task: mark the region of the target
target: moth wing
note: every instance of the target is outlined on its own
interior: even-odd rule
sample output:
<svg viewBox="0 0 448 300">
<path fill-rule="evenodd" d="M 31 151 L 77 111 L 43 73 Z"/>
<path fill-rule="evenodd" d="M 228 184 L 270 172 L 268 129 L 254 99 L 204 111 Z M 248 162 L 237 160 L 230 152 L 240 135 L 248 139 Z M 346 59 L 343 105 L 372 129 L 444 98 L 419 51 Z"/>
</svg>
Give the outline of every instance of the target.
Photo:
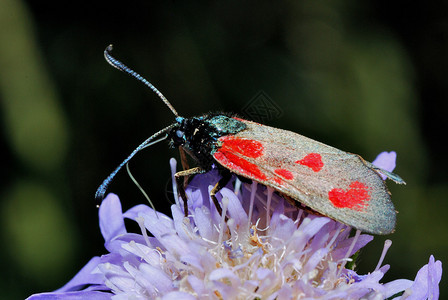
<svg viewBox="0 0 448 300">
<path fill-rule="evenodd" d="M 214 158 L 223 166 L 235 173 L 267 185 L 318 212 L 331 218 L 360 230 L 375 234 L 387 234 L 393 232 L 396 219 L 396 213 L 386 186 L 379 174 L 369 166 L 360 156 L 348 153 L 292 132 L 267 126 L 245 120 L 237 119 L 246 124 L 247 128 L 233 136 L 226 136 L 221 138 L 222 145 L 214 154 Z M 228 147 L 229 139 L 237 140 L 236 147 Z"/>
</svg>

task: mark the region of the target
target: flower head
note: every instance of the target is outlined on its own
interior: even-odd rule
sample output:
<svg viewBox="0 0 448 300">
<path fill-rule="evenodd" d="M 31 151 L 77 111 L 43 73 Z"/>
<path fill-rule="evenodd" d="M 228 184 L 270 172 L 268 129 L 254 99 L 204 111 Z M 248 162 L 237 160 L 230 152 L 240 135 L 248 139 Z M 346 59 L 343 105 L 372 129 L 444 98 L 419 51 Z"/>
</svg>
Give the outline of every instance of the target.
<svg viewBox="0 0 448 300">
<path fill-rule="evenodd" d="M 29 299 L 37 299 L 45 297 L 88 297 L 92 299 L 262 299 L 300 299 L 304 298 L 337 299 L 385 299 L 404 291 L 403 297 L 414 299 L 437 298 L 442 267 L 431 255 L 430 262 L 419 271 L 415 281 L 401 279 L 386 283 L 379 283 L 390 265 L 380 266 L 391 241 L 386 242 L 385 250 L 376 269 L 367 275 L 357 274 L 355 270 L 345 267 L 351 256 L 373 239 L 372 235 L 362 234 L 358 231 L 352 236 L 349 227 L 323 216 L 317 216 L 292 206 L 270 189 L 256 183 L 242 184 L 236 178 L 226 187 L 221 190 L 218 196 L 226 219 L 217 212 L 210 197 L 210 191 L 219 178 L 216 169 L 206 174 L 196 176 L 186 190 L 188 201 L 189 217 L 184 217 L 182 200 L 176 198 L 176 204 L 171 206 L 172 217 L 157 212 L 145 205 L 138 205 L 123 213 L 119 199 L 116 195 L 110 193 L 101 205 L 99 212 L 101 230 L 108 254 L 94 258 L 64 287 L 54 292 L 34 295 Z M 124 217 L 136 221 L 142 230 L 138 233 L 128 232 L 125 227 Z"/>
</svg>

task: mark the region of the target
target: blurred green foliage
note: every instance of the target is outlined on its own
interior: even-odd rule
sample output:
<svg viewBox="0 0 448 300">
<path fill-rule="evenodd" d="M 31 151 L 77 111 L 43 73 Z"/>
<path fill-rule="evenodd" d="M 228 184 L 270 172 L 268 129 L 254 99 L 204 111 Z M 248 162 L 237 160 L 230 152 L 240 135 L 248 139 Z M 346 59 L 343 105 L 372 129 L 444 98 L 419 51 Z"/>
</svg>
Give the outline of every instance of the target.
<svg viewBox="0 0 448 300">
<path fill-rule="evenodd" d="M 1 144 L 4 149 L 0 194 L 2 278 L 0 286 L 6 298 L 22 298 L 34 292 L 56 289 L 70 279 L 92 256 L 104 253 L 93 195 L 100 182 L 146 137 L 172 122 L 173 117 L 159 100 L 139 83 L 114 70 L 103 61 L 102 52 L 110 42 L 115 46 L 114 55 L 145 76 L 163 92 L 182 115 L 191 116 L 214 110 L 239 112 L 262 89 L 284 112 L 280 118 L 270 120 L 269 125 L 294 131 L 372 160 L 382 150 L 395 150 L 398 154 L 397 172 L 407 181 L 406 187 L 389 184 L 398 213 L 397 231 L 389 237 L 394 243 L 385 261 L 392 265 L 384 281 L 400 278 L 413 279 L 418 269 L 427 262 L 431 253 L 444 263 L 448 258 L 447 177 L 444 144 L 448 87 L 447 80 L 448 26 L 447 3 L 439 2 L 401 5 L 383 1 L 278 1 L 216 1 L 212 2 L 150 1 L 135 1 L 116 7 L 110 2 L 64 2 L 0 0 L 0 58 Z M 161 144 L 139 154 L 130 164 L 133 172 L 160 210 L 168 211 L 169 177 L 168 158 L 178 154 Z M 111 187 L 128 208 L 145 200 L 123 171 Z M 358 265 L 364 273 L 375 269 L 385 237 L 377 237 L 365 250 Z M 448 295 L 442 279 L 442 295 Z"/>
</svg>

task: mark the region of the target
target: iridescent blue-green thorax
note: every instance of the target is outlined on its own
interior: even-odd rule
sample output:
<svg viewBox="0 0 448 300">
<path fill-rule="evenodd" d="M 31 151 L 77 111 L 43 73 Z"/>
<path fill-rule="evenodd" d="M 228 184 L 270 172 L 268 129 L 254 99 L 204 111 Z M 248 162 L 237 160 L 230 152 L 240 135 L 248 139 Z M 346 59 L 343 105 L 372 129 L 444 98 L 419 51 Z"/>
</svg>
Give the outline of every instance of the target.
<svg viewBox="0 0 448 300">
<path fill-rule="evenodd" d="M 182 147 L 196 160 L 200 167 L 205 170 L 209 170 L 214 162 L 213 155 L 220 145 L 218 139 L 223 136 L 235 134 L 247 128 L 244 123 L 233 118 L 222 114 L 210 114 L 191 118 L 176 117 L 177 126 L 173 127 L 169 133 L 168 136 L 170 143 L 173 147 Z"/>
</svg>

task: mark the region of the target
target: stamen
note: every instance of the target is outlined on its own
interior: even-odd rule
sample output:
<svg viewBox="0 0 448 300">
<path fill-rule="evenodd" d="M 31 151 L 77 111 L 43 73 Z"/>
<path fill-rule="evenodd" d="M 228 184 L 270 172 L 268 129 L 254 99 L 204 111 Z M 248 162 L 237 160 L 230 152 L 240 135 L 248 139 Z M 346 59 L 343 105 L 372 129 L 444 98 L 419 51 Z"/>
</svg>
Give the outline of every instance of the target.
<svg viewBox="0 0 448 300">
<path fill-rule="evenodd" d="M 235 185 L 234 192 L 237 196 L 240 193 L 242 184 L 241 180 L 238 179 L 240 178 L 236 178 L 235 181 Z"/>
<path fill-rule="evenodd" d="M 267 187 L 267 197 L 266 214 L 266 229 L 269 226 L 270 222 L 270 209 L 272 197 L 274 190 L 273 188 L 269 187 Z"/>
<path fill-rule="evenodd" d="M 147 200 L 151 207 L 154 211 L 156 215 L 157 219 L 159 218 L 158 213 L 153 203 L 146 192 L 145 191 L 141 186 L 136 179 L 132 174 L 129 167 L 129 163 L 130 162 L 126 163 L 126 169 L 130 178 L 141 192 L 142 192 L 143 195 Z"/>
<path fill-rule="evenodd" d="M 251 224 L 253 210 L 255 195 L 256 195 L 257 185 L 258 184 L 255 180 L 254 182 L 253 180 L 251 188 L 250 202 L 248 218 L 248 228 L 250 228 L 250 224 Z"/>
<path fill-rule="evenodd" d="M 230 234 L 231 247 L 232 251 L 235 251 L 236 249 L 237 244 L 236 242 L 237 238 L 237 234 L 235 220 L 231 218 L 227 222 L 227 227 L 229 228 Z"/>
<path fill-rule="evenodd" d="M 177 162 L 175 158 L 171 158 L 170 160 L 170 164 L 172 179 L 172 188 L 175 202 L 178 207 L 181 207 L 179 202 L 179 198 L 177 192 L 177 186 L 176 181 L 174 176 L 177 171 Z"/>
<path fill-rule="evenodd" d="M 297 223 L 297 228 L 300 224 L 300 221 L 304 211 L 302 209 L 298 209 L 298 212 L 297 217 L 295 222 Z"/>
<path fill-rule="evenodd" d="M 384 242 L 384 245 L 382 253 L 378 263 L 374 271 L 375 271 L 379 270 L 388 251 L 392 244 L 392 241 L 388 239 Z"/>
<path fill-rule="evenodd" d="M 350 258 L 349 258 L 352 251 L 361 233 L 361 231 L 359 230 L 357 230 L 354 237 L 353 236 L 353 240 L 347 252 L 344 257 L 344 261 L 342 263 L 338 272 L 337 277 L 339 277 L 342 271 L 345 267 L 345 265 Z"/>
<path fill-rule="evenodd" d="M 146 244 L 147 244 L 147 246 L 151 247 L 151 244 L 148 237 L 146 229 L 144 225 L 144 218 L 142 217 L 136 217 L 135 219 L 139 226 L 143 236 Z"/>
<path fill-rule="evenodd" d="M 226 226 L 225 219 L 229 201 L 227 197 L 223 197 L 221 203 L 222 201 L 222 212 L 219 231 L 219 236 L 217 245 L 219 248 L 218 252 L 220 257 L 222 254 L 223 247 L 222 246 L 223 237 Z"/>
<path fill-rule="evenodd" d="M 330 249 L 333 244 L 340 233 L 343 231 L 342 228 L 345 225 L 341 223 L 340 223 L 337 228 L 335 233 L 334 233 L 333 237 L 329 243 L 328 242 L 327 249 Z"/>
</svg>

